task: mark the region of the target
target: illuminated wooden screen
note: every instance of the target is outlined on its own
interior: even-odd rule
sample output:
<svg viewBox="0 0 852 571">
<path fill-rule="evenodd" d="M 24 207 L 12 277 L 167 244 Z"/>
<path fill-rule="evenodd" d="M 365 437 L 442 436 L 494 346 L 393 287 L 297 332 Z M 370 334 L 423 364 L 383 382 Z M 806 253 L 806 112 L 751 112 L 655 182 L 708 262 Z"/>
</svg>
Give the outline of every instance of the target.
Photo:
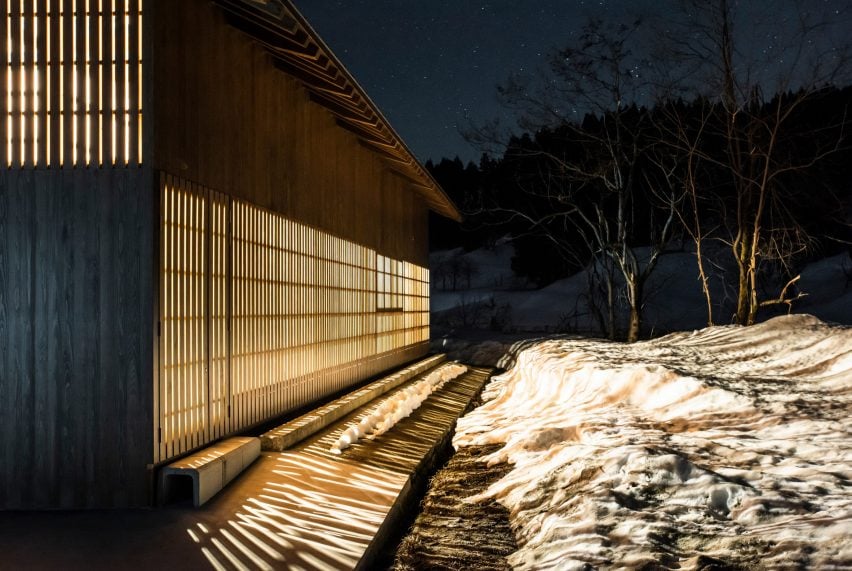
<svg viewBox="0 0 852 571">
<path fill-rule="evenodd" d="M 211 441 L 312 402 L 423 353 L 428 336 L 428 269 L 378 255 L 374 250 L 331 235 L 281 216 L 165 175 L 161 179 L 162 209 L 160 319 L 160 368 L 155 456 L 160 462 Z M 379 309 L 389 303 L 397 304 L 393 308 Z"/>
<path fill-rule="evenodd" d="M 396 347 L 428 340 L 429 336 L 429 270 L 411 263 L 397 260 L 384 256 L 377 256 L 377 274 L 376 293 L 378 316 L 378 328 L 377 333 L 378 351 L 390 350 Z"/>
<path fill-rule="evenodd" d="M 5 17 L 0 19 L 0 36 L 4 48 L 1 83 L 5 92 L 0 102 L 3 127 L 0 162 L 8 167 L 115 166 L 138 165 L 142 160 L 142 0 L 0 0 L 5 5 Z"/>
</svg>

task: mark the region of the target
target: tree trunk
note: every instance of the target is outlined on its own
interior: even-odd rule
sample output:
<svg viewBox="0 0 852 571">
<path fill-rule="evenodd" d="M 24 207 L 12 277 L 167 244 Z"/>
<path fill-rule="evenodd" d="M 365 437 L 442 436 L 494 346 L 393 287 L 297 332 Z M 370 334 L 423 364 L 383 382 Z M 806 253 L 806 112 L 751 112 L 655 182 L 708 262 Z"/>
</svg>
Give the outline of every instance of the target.
<svg viewBox="0 0 852 571">
<path fill-rule="evenodd" d="M 738 293 L 737 300 L 736 323 L 740 325 L 749 325 L 749 317 L 751 313 L 750 303 L 751 295 L 751 289 L 748 272 L 745 268 L 740 268 L 738 276 Z"/>
<path fill-rule="evenodd" d="M 701 282 L 707 308 L 707 326 L 710 327 L 714 326 L 712 300 L 708 276 L 705 270 L 703 259 L 702 244 L 702 239 L 700 233 L 695 240 L 697 261 L 699 276 Z"/>
<path fill-rule="evenodd" d="M 632 343 L 638 341 L 639 339 L 641 323 L 641 315 L 638 307 L 630 306 L 630 319 L 627 340 L 628 343 Z"/>
<path fill-rule="evenodd" d="M 748 325 L 751 312 L 751 300 L 752 286 L 749 260 L 751 251 L 747 234 L 741 231 L 740 234 L 734 242 L 733 247 L 733 253 L 737 264 L 738 272 L 737 307 L 735 319 L 737 324 L 742 325 Z"/>
<path fill-rule="evenodd" d="M 628 284 L 629 313 L 629 324 L 627 334 L 627 342 L 632 343 L 639 340 L 641 325 L 641 312 L 642 286 L 639 280 Z"/>
<path fill-rule="evenodd" d="M 607 281 L 607 288 L 608 330 L 608 338 L 611 340 L 615 340 L 616 336 L 615 295 L 613 284 L 613 279 L 611 275 L 609 275 Z"/>
</svg>

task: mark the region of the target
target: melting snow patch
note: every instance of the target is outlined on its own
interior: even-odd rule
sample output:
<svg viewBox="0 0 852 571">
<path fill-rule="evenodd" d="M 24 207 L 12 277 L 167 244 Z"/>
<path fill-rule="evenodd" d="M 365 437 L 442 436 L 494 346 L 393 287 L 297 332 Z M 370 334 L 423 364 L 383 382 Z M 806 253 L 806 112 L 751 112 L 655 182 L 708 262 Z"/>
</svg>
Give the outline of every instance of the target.
<svg viewBox="0 0 852 571">
<path fill-rule="evenodd" d="M 459 421 L 454 445 L 504 444 L 487 462 L 512 464 L 514 470 L 474 500 L 495 498 L 507 508 L 520 548 L 509 560 L 515 569 L 582 569 L 586 566 L 628 568 L 654 563 L 694 570 L 713 562 L 746 568 L 852 568 L 852 410 L 852 328 L 831 327 L 809 316 L 788 316 L 748 328 L 715 327 L 630 345 L 596 341 L 558 340 L 540 342 L 520 353 L 514 368 L 493 380 L 484 393 L 485 404 Z"/>
<path fill-rule="evenodd" d="M 414 383 L 402 390 L 383 400 L 373 408 L 361 416 L 360 420 L 349 425 L 330 449 L 331 453 L 338 454 L 362 438 L 373 439 L 383 434 L 392 428 L 401 420 L 407 417 L 423 403 L 431 394 L 439 389 L 447 382 L 467 372 L 467 367 L 457 363 L 449 363 L 440 367 L 428 374 L 425 378 Z"/>
</svg>

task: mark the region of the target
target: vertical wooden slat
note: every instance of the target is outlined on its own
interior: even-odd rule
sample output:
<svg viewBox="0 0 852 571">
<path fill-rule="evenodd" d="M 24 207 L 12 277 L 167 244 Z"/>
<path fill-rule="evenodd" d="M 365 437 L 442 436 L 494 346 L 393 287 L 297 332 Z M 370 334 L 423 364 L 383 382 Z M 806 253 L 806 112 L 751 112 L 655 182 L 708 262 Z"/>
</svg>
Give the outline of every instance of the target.
<svg viewBox="0 0 852 571">
<path fill-rule="evenodd" d="M 180 302 L 181 334 L 180 342 L 181 348 L 181 356 L 180 360 L 183 374 L 180 383 L 179 405 L 177 409 L 179 421 L 179 434 L 182 451 L 189 450 L 187 413 L 189 402 L 188 388 L 191 386 L 193 374 L 192 365 L 192 332 L 189 320 L 189 311 L 192 301 L 192 292 L 187 274 L 188 269 L 191 264 L 192 238 L 189 228 L 192 212 L 192 206 L 182 181 L 176 179 L 175 183 L 179 186 L 181 204 L 180 219 L 181 224 L 180 241 L 180 284 L 181 298 Z M 121 166 L 119 150 L 121 146 L 120 142 L 116 146 L 116 165 Z M 116 78 L 120 67 L 120 52 L 116 51 Z M 120 90 L 118 78 L 116 80 L 116 101 Z M 120 115 L 116 110 L 116 119 L 115 126 L 119 124 Z M 118 135 L 118 127 L 116 127 L 116 140 L 121 141 Z M 118 14 L 120 3 L 116 3 L 116 14 Z M 116 32 L 120 28 L 116 17 Z"/>
<path fill-rule="evenodd" d="M 194 261 L 195 235 L 192 230 L 195 212 L 195 206 L 188 188 L 182 181 L 178 181 L 184 201 L 183 253 L 184 257 L 182 266 L 185 297 L 182 314 L 184 329 L 184 362 L 186 374 L 182 388 L 181 418 L 182 422 L 181 431 L 184 451 L 192 448 L 192 391 L 196 382 L 195 350 L 194 343 L 195 339 L 192 316 L 195 302 L 195 296 L 194 285 L 191 273 Z M 122 137 L 117 134 L 117 145 L 118 153 L 117 164 L 123 167 Z M 120 108 L 120 102 L 122 91 L 121 82 L 117 79 L 118 99 Z M 117 112 L 117 123 L 121 135 L 122 114 Z M 116 16 L 116 28 L 120 28 L 118 16 L 120 12 L 117 5 Z M 121 59 L 117 59 L 117 71 L 124 68 L 120 63 Z M 118 50 L 116 55 L 118 58 L 122 51 Z"/>
<path fill-rule="evenodd" d="M 247 411 L 247 407 L 250 396 L 250 362 L 251 340 L 250 334 L 252 301 L 249 277 L 248 273 L 250 256 L 250 245 L 247 239 L 247 209 L 241 204 L 238 220 L 241 248 L 239 264 L 239 273 L 241 282 L 240 289 L 240 312 L 241 316 L 240 337 L 240 353 L 239 400 L 234 422 L 239 426 L 242 426 Z"/>
<path fill-rule="evenodd" d="M 73 79 L 76 92 L 74 98 L 74 144 L 76 160 L 74 166 L 81 166 L 86 164 L 87 157 L 86 134 L 87 127 L 86 104 L 86 59 L 87 55 L 86 42 L 86 18 L 85 14 L 87 0 L 72 0 L 74 12 L 73 28 L 74 44 L 73 58 L 74 62 L 73 71 Z"/>
<path fill-rule="evenodd" d="M 195 365 L 194 336 L 192 317 L 195 299 L 194 284 L 191 273 L 194 261 L 195 235 L 192 229 L 194 225 L 194 203 L 188 188 L 183 181 L 179 181 L 185 207 L 183 234 L 184 257 L 182 267 L 183 289 L 185 293 L 185 300 L 182 313 L 184 329 L 183 343 L 185 352 L 183 362 L 186 373 L 182 387 L 182 401 L 180 409 L 181 424 L 181 436 L 183 440 L 183 450 L 189 450 L 192 446 L 192 390 L 195 383 L 196 369 Z M 123 146 L 121 137 L 117 134 L 118 164 L 123 166 L 121 150 Z M 116 28 L 121 29 L 118 16 L 120 12 L 117 5 L 116 14 Z M 121 93 L 121 82 L 117 79 L 116 83 L 119 94 Z M 118 113 L 117 125 L 122 123 L 122 115 Z M 117 71 L 122 68 L 119 58 L 117 60 Z M 117 56 L 123 52 L 117 50 Z"/>
<path fill-rule="evenodd" d="M 233 254 L 232 265 L 232 309 L 233 321 L 231 337 L 232 352 L 231 405 L 229 424 L 229 428 L 234 431 L 239 424 L 240 411 L 242 407 L 243 379 L 243 368 L 244 364 L 243 349 L 245 320 L 244 315 L 244 306 L 246 302 L 242 270 L 245 247 L 242 235 L 242 208 L 239 202 L 233 202 L 232 215 Z"/>
<path fill-rule="evenodd" d="M 207 313 L 208 301 L 207 289 L 205 283 L 207 251 L 207 243 L 205 229 L 207 225 L 207 204 L 201 188 L 195 184 L 195 198 L 200 213 L 195 231 L 198 238 L 198 253 L 195 268 L 196 291 L 198 292 L 197 312 L 195 318 L 195 328 L 199 337 L 196 345 L 199 374 L 194 406 L 197 412 L 196 421 L 197 444 L 203 443 L 207 428 L 207 419 L 208 377 L 209 371 L 207 367 L 207 329 L 205 323 Z"/>
<path fill-rule="evenodd" d="M 175 441 L 175 452 L 180 454 L 184 449 L 183 430 L 184 426 L 183 419 L 179 413 L 183 408 L 185 400 L 184 391 L 187 382 L 186 351 L 186 344 L 187 334 L 184 314 L 187 303 L 187 298 L 183 272 L 185 265 L 187 241 L 184 225 L 186 217 L 186 210 L 185 197 L 181 189 L 175 188 L 176 182 L 169 176 L 169 184 L 174 188 L 175 196 L 175 239 L 174 243 L 175 291 L 175 297 L 174 318 L 176 323 L 175 348 L 175 373 L 172 408 L 173 428 L 173 437 Z"/>
<path fill-rule="evenodd" d="M 173 207 L 173 194 L 169 191 L 165 174 L 161 172 L 161 183 L 164 194 L 163 216 L 168 220 L 161 250 L 163 254 L 164 291 L 163 300 L 163 320 L 161 327 L 163 353 L 165 356 L 162 362 L 168 366 L 161 380 L 161 416 L 158 430 L 162 432 L 162 452 L 161 461 L 171 456 L 171 448 L 172 430 L 170 414 L 171 410 L 174 367 L 174 308 L 174 277 L 170 269 L 174 264 L 173 252 L 174 244 L 174 235 L 172 226 L 174 214 Z"/>
<path fill-rule="evenodd" d="M 186 268 L 188 260 L 189 238 L 186 229 L 186 223 L 189 216 L 189 207 L 186 195 L 178 180 L 174 178 L 178 200 L 177 221 L 180 225 L 177 234 L 177 248 L 176 269 L 180 272 L 177 277 L 178 295 L 176 309 L 176 318 L 179 319 L 178 358 L 180 375 L 177 382 L 175 409 L 176 419 L 176 435 L 179 441 L 179 448 L 181 452 L 187 449 L 186 438 L 186 427 L 184 411 L 186 407 L 186 388 L 190 381 L 191 371 L 188 365 L 189 357 L 189 329 L 187 325 L 186 310 L 189 304 L 189 291 L 186 281 Z M 118 162 L 118 152 L 114 150 L 116 158 Z"/>
<path fill-rule="evenodd" d="M 182 237 L 179 224 L 181 219 L 180 205 L 181 197 L 173 185 L 171 176 L 166 176 L 166 185 L 169 190 L 170 202 L 169 208 L 171 219 L 170 254 L 171 268 L 171 308 L 170 312 L 171 334 L 171 351 L 172 367 L 170 373 L 170 381 L 168 387 L 168 409 L 167 416 L 169 427 L 169 456 L 176 455 L 180 450 L 178 443 L 179 434 L 178 419 L 176 413 L 179 403 L 179 390 L 183 372 L 181 365 L 182 361 L 182 354 L 180 341 L 183 335 L 181 318 L 182 292 L 180 285 L 180 249 Z"/>
<path fill-rule="evenodd" d="M 192 242 L 190 274 L 190 289 L 192 293 L 191 310 L 189 324 L 191 332 L 191 359 L 193 375 L 191 384 L 188 388 L 190 413 L 189 432 L 191 436 L 190 443 L 191 449 L 196 446 L 198 431 L 200 421 L 198 403 L 203 374 L 200 351 L 202 336 L 198 326 L 198 315 L 203 301 L 202 294 L 196 272 L 202 256 L 202 241 L 197 230 L 200 225 L 203 214 L 202 209 L 196 194 L 197 189 L 195 183 L 189 183 L 187 187 L 192 202 L 193 210 L 191 225 Z M 127 132 L 125 128 L 125 136 Z"/>
<path fill-rule="evenodd" d="M 251 300 L 250 319 L 250 348 L 251 356 L 249 361 L 250 365 L 249 374 L 249 397 L 244 422 L 249 423 L 253 419 L 256 404 L 258 377 L 257 364 L 259 347 L 261 340 L 258 329 L 258 318 L 259 310 L 257 286 L 257 242 L 256 238 L 257 226 L 257 213 L 253 208 L 248 208 L 247 231 L 249 238 L 249 255 L 247 268 L 249 277 L 249 295 Z"/>
<path fill-rule="evenodd" d="M 114 0 L 113 8 L 114 20 L 114 49 L 113 58 L 115 62 L 114 79 L 114 87 L 115 91 L 114 98 L 115 106 L 113 110 L 115 120 L 114 124 L 115 152 L 114 163 L 118 166 L 125 166 L 127 162 L 125 137 L 126 133 L 125 125 L 126 119 L 126 80 L 127 76 L 125 47 L 127 41 L 125 28 L 126 22 L 126 10 L 127 0 Z"/>
<path fill-rule="evenodd" d="M 2 90 L 2 96 L 0 96 L 0 128 L 0 168 L 4 169 L 8 167 L 7 144 L 7 138 L 9 135 L 9 109 L 7 108 L 8 92 L 9 64 L 11 55 L 8 49 L 7 43 L 9 30 L 9 21 L 11 14 L 7 2 L 10 0 L 0 0 L 4 9 L 0 17 L 0 90 Z"/>
<path fill-rule="evenodd" d="M 115 158 L 113 151 L 113 106 L 112 102 L 113 90 L 113 21 L 112 17 L 114 0 L 101 0 L 101 6 L 100 47 L 101 51 L 100 66 L 100 116 L 99 120 L 101 141 L 100 148 L 103 166 L 107 167 L 114 164 Z"/>
<path fill-rule="evenodd" d="M 66 168 L 73 167 L 74 135 L 74 95 L 73 91 L 74 73 L 74 59 L 73 38 L 75 33 L 72 0 L 60 0 L 62 8 L 61 27 L 62 71 L 62 90 L 61 113 L 62 117 L 61 132 L 61 142 L 62 146 L 60 164 Z"/>
<path fill-rule="evenodd" d="M 166 229 L 164 216 L 165 210 L 163 185 L 161 179 L 158 183 L 157 198 L 159 205 L 158 212 L 159 216 L 158 227 L 159 239 L 154 241 L 155 247 L 159 250 L 157 259 L 159 263 L 155 274 L 155 278 L 159 291 L 156 301 L 156 321 L 155 325 L 156 333 L 156 369 L 154 373 L 154 391 L 152 422 L 153 462 L 158 464 L 163 457 L 160 432 L 162 409 L 162 389 L 164 378 L 165 351 L 163 345 L 163 327 L 165 323 L 163 312 L 164 305 L 167 301 L 165 283 L 167 274 L 164 268 L 165 256 L 163 248 L 166 243 Z"/>
<path fill-rule="evenodd" d="M 205 249 L 203 266 L 204 270 L 202 281 L 205 299 L 202 325 L 205 335 L 203 346 L 203 355 L 206 372 L 204 383 L 206 398 L 204 404 L 205 408 L 202 420 L 204 424 L 203 439 L 206 443 L 212 436 L 212 420 L 213 394 L 211 390 L 211 380 L 215 378 L 213 356 L 213 347 L 211 343 L 214 338 L 213 332 L 214 322 L 212 289 L 215 283 L 215 273 L 213 253 L 213 230 L 214 232 L 212 205 L 213 198 L 210 192 L 204 188 L 202 192 L 202 199 L 205 206 L 205 210 L 208 214 L 208 221 L 203 227 Z"/>
<path fill-rule="evenodd" d="M 137 116 L 137 121 L 135 127 L 136 131 L 137 145 L 136 151 L 137 157 L 137 163 L 141 164 L 144 160 L 143 155 L 143 144 L 144 140 L 143 121 L 143 113 L 144 101 L 146 97 L 144 93 L 145 83 L 143 76 L 143 61 L 146 57 L 142 54 L 147 50 L 145 39 L 143 34 L 144 30 L 143 24 L 144 0 L 134 0 L 137 7 L 135 18 L 137 22 L 137 43 L 136 52 L 137 58 L 134 64 L 137 69 L 136 75 L 137 79 L 137 98 L 136 102 Z"/>
<path fill-rule="evenodd" d="M 162 235 L 160 248 L 161 254 L 161 270 L 163 282 L 163 291 L 161 295 L 160 332 L 160 363 L 161 371 L 159 393 L 159 407 L 160 413 L 157 424 L 158 437 L 160 441 L 160 462 L 171 456 L 171 442 L 172 432 L 170 412 L 171 408 L 171 392 L 173 384 L 174 343 L 173 300 L 174 289 L 173 284 L 174 277 L 171 270 L 173 263 L 173 246 L 174 242 L 171 225 L 173 220 L 172 195 L 168 187 L 166 174 L 160 171 L 160 183 L 162 195 Z"/>
<path fill-rule="evenodd" d="M 37 98 L 38 104 L 35 133 L 35 141 L 36 145 L 34 163 L 40 167 L 47 167 L 47 153 L 49 120 L 47 114 L 47 107 L 50 94 L 48 87 L 48 69 L 47 65 L 48 51 L 49 20 L 47 12 L 47 0 L 38 0 L 36 5 L 37 19 L 37 33 L 36 42 L 37 58 L 36 69 L 38 73 L 37 86 L 38 93 Z"/>
<path fill-rule="evenodd" d="M 179 224 L 180 220 L 180 197 L 177 190 L 173 187 L 171 177 L 166 177 L 166 184 L 169 191 L 169 210 L 171 221 L 170 231 L 169 258 L 171 267 L 170 278 L 170 326 L 171 346 L 170 350 L 171 366 L 167 391 L 168 454 L 170 458 L 179 452 L 178 443 L 178 429 L 176 413 L 178 402 L 178 389 L 182 377 L 180 344 L 181 334 L 180 310 L 181 306 L 179 273 L 180 263 L 179 252 L 181 236 Z M 108 115 L 105 124 L 110 121 Z M 105 156 L 112 157 L 111 153 Z"/>
<path fill-rule="evenodd" d="M 226 361 L 226 380 L 224 386 L 226 396 L 224 430 L 229 433 L 232 429 L 231 417 L 232 397 L 234 390 L 233 376 L 234 366 L 232 341 L 234 337 L 233 316 L 233 293 L 234 289 L 233 264 L 235 244 L 234 240 L 233 219 L 234 202 L 230 198 L 226 199 L 224 216 L 225 226 L 225 323 L 226 337 L 225 341 Z"/>
<path fill-rule="evenodd" d="M 190 419 L 189 430 L 191 435 L 190 447 L 195 448 L 197 444 L 197 438 L 200 421 L 198 404 L 200 397 L 200 389 L 203 379 L 203 372 L 201 362 L 201 345 L 203 340 L 198 325 L 198 318 L 203 301 L 203 293 L 196 273 L 202 257 L 202 241 L 198 231 L 203 215 L 202 209 L 197 194 L 197 186 L 193 183 L 188 184 L 188 190 L 193 208 L 190 230 L 192 238 L 191 265 L 189 269 L 190 288 L 192 293 L 192 299 L 189 322 L 191 334 L 191 347 L 192 355 L 191 360 L 193 373 L 192 382 L 188 388 L 189 392 Z"/>
<path fill-rule="evenodd" d="M 86 55 L 87 61 L 85 77 L 86 81 L 86 120 L 89 130 L 87 134 L 86 146 L 88 147 L 88 166 L 95 167 L 100 166 L 100 152 L 101 140 L 99 116 L 100 110 L 99 78 L 100 60 L 99 48 L 100 40 L 100 31 L 99 27 L 100 17 L 98 0 L 78 0 L 86 3 L 87 10 L 86 23 Z"/>
<path fill-rule="evenodd" d="M 20 93 L 21 89 L 21 70 L 22 64 L 21 41 L 21 7 L 20 0 L 9 0 L 11 6 L 9 12 L 10 17 L 9 28 L 11 49 L 9 75 L 9 82 L 11 86 L 9 104 L 10 120 L 7 126 L 9 132 L 8 136 L 11 141 L 9 152 L 9 162 L 12 167 L 18 167 L 22 166 L 21 145 L 21 139 L 22 135 L 20 118 L 22 110 L 22 105 Z"/>
<path fill-rule="evenodd" d="M 61 131 L 62 119 L 60 112 L 62 104 L 62 90 L 63 72 L 60 62 L 62 58 L 62 51 L 63 47 L 60 42 L 62 31 L 62 20 L 60 16 L 60 0 L 50 0 L 50 8 L 47 25 L 49 36 L 49 52 L 48 56 L 50 64 L 47 71 L 47 84 L 49 88 L 46 92 L 45 99 L 49 108 L 49 112 L 47 121 L 49 133 L 49 139 L 45 145 L 46 151 L 45 164 L 52 168 L 58 167 L 61 161 L 62 147 Z"/>
<path fill-rule="evenodd" d="M 239 316 L 239 302 L 240 283 L 238 277 L 239 267 L 238 263 L 241 247 L 238 236 L 237 218 L 239 205 L 236 201 L 231 201 L 231 208 L 229 214 L 229 244 L 231 244 L 228 266 L 228 282 L 230 286 L 228 302 L 230 330 L 229 335 L 229 355 L 230 359 L 229 396 L 228 431 L 234 430 L 233 417 L 237 406 L 236 397 L 238 390 L 238 382 L 240 361 L 237 344 L 240 338 L 239 330 L 241 323 Z"/>
<path fill-rule="evenodd" d="M 22 136 L 22 162 L 25 167 L 33 167 L 35 160 L 35 106 L 36 102 L 35 85 L 35 40 L 36 34 L 34 29 L 35 11 L 34 0 L 23 0 L 22 44 L 22 76 L 24 80 L 22 88 L 24 93 L 23 102 L 24 124 Z"/>
<path fill-rule="evenodd" d="M 194 394 L 198 381 L 197 352 L 197 337 L 194 319 L 197 302 L 197 294 L 193 272 L 197 255 L 197 236 L 194 229 L 197 224 L 197 207 L 192 192 L 192 187 L 181 180 L 181 186 L 186 199 L 187 211 L 185 231 L 186 241 L 186 256 L 184 270 L 185 287 L 187 294 L 187 302 L 184 309 L 186 353 L 187 378 L 184 387 L 184 401 L 182 409 L 182 417 L 184 421 L 183 430 L 186 451 L 194 447 L 195 409 L 194 404 Z M 123 157 L 123 137 L 118 136 L 120 157 Z M 123 114 L 119 113 L 118 125 L 122 135 Z M 123 101 L 123 83 L 117 81 L 121 95 L 119 99 Z M 119 22 L 118 14 L 123 12 L 117 11 L 117 27 L 124 28 Z M 118 64 L 117 69 L 124 69 L 122 65 Z M 118 54 L 124 54 L 120 49 Z M 119 164 L 124 164 L 120 158 Z"/>
<path fill-rule="evenodd" d="M 127 111 L 128 123 L 127 131 L 128 149 L 126 160 L 130 166 L 137 166 L 139 162 L 138 146 L 141 135 L 139 131 L 139 90 L 138 86 L 141 79 L 139 75 L 139 67 L 138 63 L 140 59 L 139 48 L 139 0 L 127 0 L 128 20 L 127 26 L 128 34 L 126 39 L 128 55 L 127 82 L 129 90 L 127 97 L 129 103 Z"/>
</svg>

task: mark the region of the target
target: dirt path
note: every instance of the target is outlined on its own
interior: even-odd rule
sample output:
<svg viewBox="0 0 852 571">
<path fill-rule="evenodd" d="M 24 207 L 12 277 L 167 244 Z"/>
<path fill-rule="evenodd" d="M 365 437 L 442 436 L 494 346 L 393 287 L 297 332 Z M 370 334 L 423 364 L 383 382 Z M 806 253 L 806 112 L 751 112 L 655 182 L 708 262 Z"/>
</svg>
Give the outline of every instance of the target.
<svg viewBox="0 0 852 571">
<path fill-rule="evenodd" d="M 490 468 L 479 460 L 487 454 L 494 451 L 495 447 L 467 447 L 461 449 L 432 480 L 418 516 L 411 531 L 401 542 L 393 568 L 398 571 L 427 570 L 509 570 L 506 556 L 517 549 L 508 521 L 508 511 L 494 501 L 473 504 L 464 502 L 465 498 L 484 490 L 510 470 L 509 466 L 501 465 Z"/>
</svg>

